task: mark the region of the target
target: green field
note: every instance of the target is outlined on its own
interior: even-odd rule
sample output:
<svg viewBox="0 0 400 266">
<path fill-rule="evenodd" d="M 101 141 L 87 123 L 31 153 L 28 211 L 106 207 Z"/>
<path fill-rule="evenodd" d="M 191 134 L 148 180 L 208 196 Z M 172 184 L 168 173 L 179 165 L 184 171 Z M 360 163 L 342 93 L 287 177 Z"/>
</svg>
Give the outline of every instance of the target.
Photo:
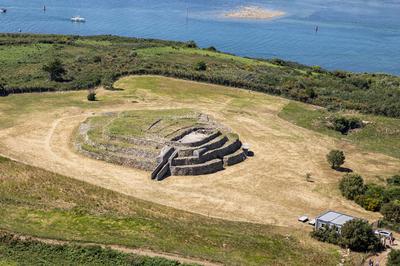
<svg viewBox="0 0 400 266">
<path fill-rule="evenodd" d="M 209 218 L 149 203 L 36 168 L 5 159 L 0 157 L 0 228 L 22 234 L 47 238 L 107 244 L 118 244 L 130 247 L 139 247 L 158 251 L 181 254 L 185 256 L 205 259 L 232 265 L 337 265 L 338 255 L 336 250 L 328 246 L 317 246 L 310 241 L 300 242 L 294 231 L 289 237 L 285 236 L 286 229 L 272 226 L 233 222 Z M 10 249 L 3 245 L 1 249 Z"/>
<path fill-rule="evenodd" d="M 0 230 L 6 231 L 0 238 L 0 265 L 28 265 L 30 256 L 39 264 L 178 265 L 174 262 L 130 255 L 104 249 L 73 244 L 59 246 L 32 241 L 9 240 L 13 234 L 68 241 L 139 248 L 230 265 L 337 265 L 342 257 L 337 247 L 316 242 L 308 236 L 308 227 L 296 227 L 296 217 L 306 211 L 313 215 L 330 205 L 373 219 L 373 214 L 364 212 L 340 196 L 336 185 L 341 175 L 327 166 L 325 158 L 328 149 L 342 147 L 344 143 L 355 143 L 359 148 L 345 146 L 348 166 L 362 171 L 362 175 L 374 177 L 392 174 L 398 170 L 397 160 L 383 155 L 365 153 L 370 150 L 400 159 L 400 77 L 380 74 L 360 74 L 337 71 L 330 71 L 275 59 L 266 60 L 245 58 L 219 52 L 211 48 L 199 49 L 192 43 L 137 39 L 109 36 L 88 37 L 48 35 L 0 34 L 0 95 L 11 93 L 6 97 L 0 97 L 0 134 L 5 140 L 1 142 L 0 153 L 10 152 L 10 157 L 41 166 L 49 171 L 0 157 Z M 144 172 L 116 172 L 117 166 L 104 163 L 104 168 L 85 168 L 79 160 L 70 160 L 69 141 L 58 149 L 59 142 L 70 138 L 55 126 L 76 132 L 81 119 L 88 119 L 94 126 L 87 136 L 103 145 L 103 135 L 146 137 L 151 125 L 162 116 L 164 120 L 152 129 L 156 135 L 167 127 L 169 133 L 198 122 L 192 117 L 175 121 L 174 116 L 209 113 L 236 131 L 254 147 L 257 156 L 247 161 L 249 169 L 237 168 L 240 175 L 213 180 L 180 180 L 175 184 L 156 188 L 176 204 L 180 188 L 191 197 L 204 196 L 204 201 L 235 206 L 244 221 L 252 221 L 252 209 L 258 210 L 262 219 L 274 211 L 273 220 L 283 219 L 285 227 L 216 219 L 152 203 L 116 192 L 121 185 L 148 187 Z M 357 117 L 367 122 L 364 128 L 343 135 L 326 127 L 324 120 L 334 114 Z M 61 60 L 67 72 L 61 82 L 51 81 L 42 67 L 57 57 Z M 113 191 L 80 181 L 84 173 L 101 186 L 108 187 L 104 180 L 113 178 Z M 145 74 L 165 76 L 242 88 L 243 90 L 154 76 L 136 76 Z M 87 102 L 87 88 L 105 87 L 97 90 L 97 101 Z M 65 166 L 76 179 L 52 173 Z M 364 254 L 353 254 L 348 259 L 348 264 L 357 264 Z M 112 144 L 118 148 L 135 147 L 116 140 Z M 134 182 L 119 183 L 121 175 L 128 175 Z M 238 220 L 228 212 L 217 217 Z M 206 70 L 196 70 L 198 62 L 205 62 Z M 312 173 L 313 182 L 304 181 L 305 173 Z M 241 210 L 243 202 L 250 203 L 247 210 Z M 277 95 L 284 98 L 268 96 L 254 91 Z M 222 193 L 223 197 L 213 197 L 212 193 Z M 318 149 L 307 149 L 318 142 Z M 17 93 L 58 91 L 54 93 Z M 204 211 L 187 209 L 194 212 L 208 213 Z M 87 144 L 87 150 L 97 148 Z M 115 115 L 106 116 L 105 111 Z"/>
<path fill-rule="evenodd" d="M 200 49 L 193 43 L 138 39 L 110 36 L 100 36 L 88 37 L 53 35 L 0 34 L 0 70 L 2 74 L 0 84 L 9 92 L 21 92 L 86 89 L 101 85 L 111 89 L 113 84 L 119 77 L 131 74 L 154 74 L 244 88 L 277 95 L 304 102 L 327 107 L 353 109 L 363 112 L 395 117 L 400 117 L 400 79 L 394 76 L 379 74 L 359 74 L 341 71 L 327 71 L 315 66 L 307 66 L 278 59 L 265 60 L 244 58 L 220 52 L 213 49 Z M 60 58 L 67 72 L 63 82 L 49 81 L 48 76 L 42 69 L 45 64 L 50 62 L 55 58 Z M 195 70 L 198 62 L 205 62 L 207 67 L 205 71 Z"/>
<path fill-rule="evenodd" d="M 152 258 L 144 256 L 131 255 L 93 245 L 89 246 L 82 246 L 75 244 L 68 245 L 66 244 L 48 244 L 33 240 L 19 237 L 18 235 L 0 231 L 0 266 L 13 265 L 111 265 L 126 266 L 130 265 L 141 266 L 149 265 L 172 266 L 189 266 L 189 264 L 182 264 L 178 262 L 161 258 Z"/>
<path fill-rule="evenodd" d="M 379 116 L 368 115 L 349 113 L 335 113 L 338 114 L 357 117 L 368 123 L 361 129 L 350 132 L 348 135 L 342 135 L 341 133 L 328 128 L 323 123 L 325 118 L 333 114 L 333 113 L 321 108 L 314 108 L 301 103 L 291 102 L 284 107 L 279 116 L 299 126 L 336 138 L 350 141 L 366 150 L 386 154 L 393 157 L 400 158 L 400 121 L 397 119 Z"/>
</svg>

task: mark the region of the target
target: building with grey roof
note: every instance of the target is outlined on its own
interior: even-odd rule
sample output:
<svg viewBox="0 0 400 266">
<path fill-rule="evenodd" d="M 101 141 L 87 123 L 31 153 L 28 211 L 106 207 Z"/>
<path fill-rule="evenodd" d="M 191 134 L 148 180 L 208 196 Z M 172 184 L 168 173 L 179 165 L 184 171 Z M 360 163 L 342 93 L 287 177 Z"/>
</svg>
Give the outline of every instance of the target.
<svg viewBox="0 0 400 266">
<path fill-rule="evenodd" d="M 347 222 L 356 218 L 348 215 L 333 211 L 328 211 L 315 218 L 315 229 L 318 229 L 322 227 L 330 227 L 335 226 L 340 232 L 340 228 Z"/>
</svg>

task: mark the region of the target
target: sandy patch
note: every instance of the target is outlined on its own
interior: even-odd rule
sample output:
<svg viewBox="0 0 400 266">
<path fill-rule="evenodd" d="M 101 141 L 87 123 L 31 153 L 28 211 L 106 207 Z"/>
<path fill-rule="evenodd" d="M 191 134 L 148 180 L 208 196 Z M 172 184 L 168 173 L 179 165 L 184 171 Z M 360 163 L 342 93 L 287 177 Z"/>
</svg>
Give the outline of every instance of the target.
<svg viewBox="0 0 400 266">
<path fill-rule="evenodd" d="M 277 10 L 272 10 L 256 6 L 242 6 L 235 10 L 225 13 L 224 16 L 229 18 L 242 19 L 250 19 L 267 20 L 283 16 L 287 13 Z"/>
</svg>

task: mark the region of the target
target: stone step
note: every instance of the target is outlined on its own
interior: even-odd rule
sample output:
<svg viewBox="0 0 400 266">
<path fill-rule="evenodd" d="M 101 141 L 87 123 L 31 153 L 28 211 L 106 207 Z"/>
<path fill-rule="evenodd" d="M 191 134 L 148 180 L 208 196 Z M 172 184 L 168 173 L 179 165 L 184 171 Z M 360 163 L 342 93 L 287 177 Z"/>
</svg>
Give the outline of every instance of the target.
<svg viewBox="0 0 400 266">
<path fill-rule="evenodd" d="M 238 149 L 237 151 L 224 157 L 223 159 L 224 163 L 224 166 L 231 166 L 238 163 L 242 162 L 242 161 L 246 160 L 247 157 L 245 153 L 242 149 Z"/>
<path fill-rule="evenodd" d="M 170 166 L 171 174 L 177 176 L 194 175 L 198 175 L 209 174 L 217 172 L 224 169 L 223 164 L 223 160 L 219 159 L 215 159 L 201 164 L 191 165 L 174 166 Z"/>
<path fill-rule="evenodd" d="M 171 155 L 175 152 L 175 148 L 168 146 L 166 146 L 161 150 L 161 154 L 157 157 L 157 161 L 158 163 L 156 167 L 152 172 L 151 175 L 151 179 L 157 179 L 157 180 L 163 177 L 166 173 L 164 169 L 166 164 L 167 165 L 168 165 Z M 162 172 L 161 174 L 159 173 Z M 161 177 L 159 176 L 162 175 Z"/>
<path fill-rule="evenodd" d="M 198 157 L 197 156 L 179 157 L 176 158 L 172 160 L 171 165 L 173 166 L 190 165 L 201 164 L 208 161 L 219 158 L 220 159 L 221 159 L 227 155 L 231 154 L 237 151 L 241 146 L 241 142 L 237 139 L 233 140 L 230 140 L 224 143 L 224 145 L 216 149 L 208 151 Z M 179 155 L 179 150 L 178 153 Z"/>
<path fill-rule="evenodd" d="M 199 147 L 183 148 L 178 151 L 179 157 L 189 157 L 194 155 L 194 152 L 202 149 L 206 149 L 206 151 L 216 149 L 223 146 L 228 140 L 228 139 L 226 135 L 221 135 L 217 137 Z"/>
</svg>

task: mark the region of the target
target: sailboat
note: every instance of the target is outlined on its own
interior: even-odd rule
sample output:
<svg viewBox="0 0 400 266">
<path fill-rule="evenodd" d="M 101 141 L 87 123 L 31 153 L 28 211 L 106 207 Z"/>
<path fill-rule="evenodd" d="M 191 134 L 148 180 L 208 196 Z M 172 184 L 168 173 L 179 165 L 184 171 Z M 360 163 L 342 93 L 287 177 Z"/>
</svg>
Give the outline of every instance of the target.
<svg viewBox="0 0 400 266">
<path fill-rule="evenodd" d="M 82 23 L 86 21 L 86 19 L 82 17 L 78 16 L 74 16 L 69 19 L 73 22 L 75 22 Z"/>
<path fill-rule="evenodd" d="M 5 8 L 0 8 L 0 13 L 6 13 L 7 11 L 7 9 Z"/>
<path fill-rule="evenodd" d="M 86 19 L 85 18 L 78 15 L 76 16 L 74 16 L 69 19 L 73 22 L 80 23 L 86 22 Z M 79 10 L 81 9 L 79 5 L 78 11 L 81 11 Z"/>
</svg>

